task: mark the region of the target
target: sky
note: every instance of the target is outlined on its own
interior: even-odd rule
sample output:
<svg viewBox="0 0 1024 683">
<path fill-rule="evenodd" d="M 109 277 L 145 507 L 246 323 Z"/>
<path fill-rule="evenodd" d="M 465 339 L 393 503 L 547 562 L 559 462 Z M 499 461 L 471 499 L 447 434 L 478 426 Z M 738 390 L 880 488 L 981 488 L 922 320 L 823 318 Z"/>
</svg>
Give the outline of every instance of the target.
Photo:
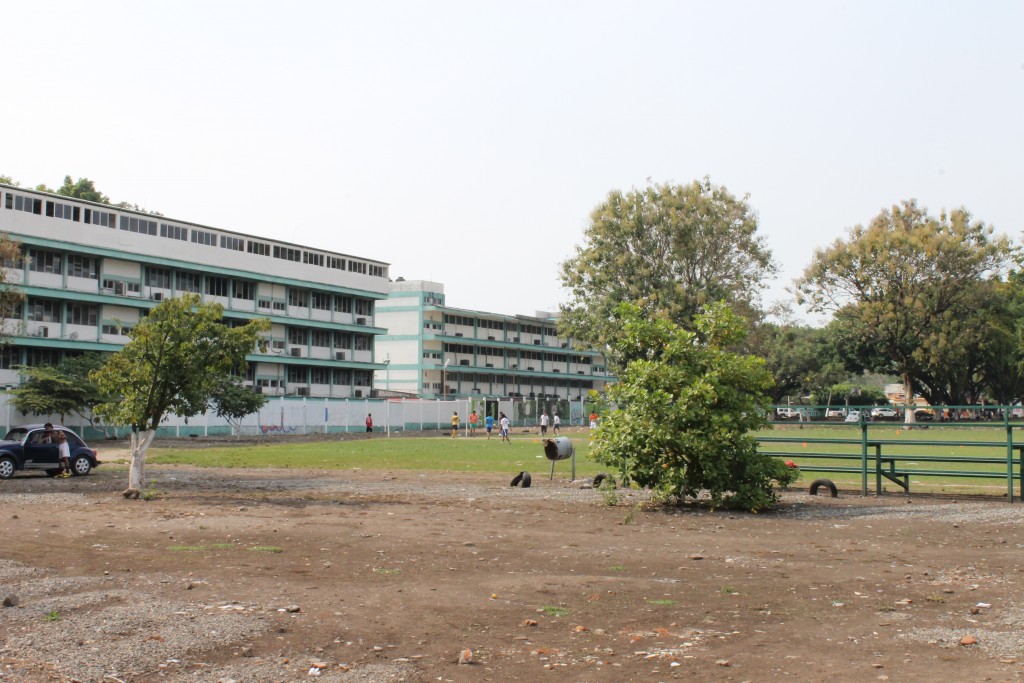
<svg viewBox="0 0 1024 683">
<path fill-rule="evenodd" d="M 0 101 L 0 172 L 28 186 L 59 187 L 65 175 L 89 178 L 115 202 L 130 201 L 173 218 L 388 262 L 391 276 L 443 282 L 449 306 L 508 314 L 553 310 L 568 297 L 559 282 L 560 265 L 583 243 L 590 213 L 612 191 L 708 178 L 749 202 L 781 272 L 764 293 L 765 303 L 792 300 L 786 290 L 822 248 L 895 203 L 914 197 L 933 214 L 959 206 L 1016 240 L 1022 239 L 1024 168 L 1024 2 L 1014 1 L 676 1 L 358 2 L 177 0 L 173 3 L 54 0 L 5 4 L 0 23 L 8 74 Z"/>
</svg>

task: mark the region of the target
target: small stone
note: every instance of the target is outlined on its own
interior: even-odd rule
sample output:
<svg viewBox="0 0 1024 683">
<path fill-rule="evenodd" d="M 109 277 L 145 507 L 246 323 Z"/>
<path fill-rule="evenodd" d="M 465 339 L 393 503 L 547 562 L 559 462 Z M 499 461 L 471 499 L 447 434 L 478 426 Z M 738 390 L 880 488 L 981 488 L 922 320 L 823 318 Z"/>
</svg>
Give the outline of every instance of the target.
<svg viewBox="0 0 1024 683">
<path fill-rule="evenodd" d="M 311 667 L 317 668 L 322 670 L 328 668 L 329 663 L 322 661 L 315 661 L 310 664 Z"/>
<path fill-rule="evenodd" d="M 723 659 L 719 659 L 715 661 L 716 666 L 724 667 L 728 667 L 731 666 L 731 662 L 729 660 Z"/>
<path fill-rule="evenodd" d="M 292 613 L 297 613 L 301 612 L 301 608 L 297 605 L 290 605 L 285 608 L 285 612 Z"/>
<path fill-rule="evenodd" d="M 693 554 L 687 555 L 687 559 L 694 560 L 702 560 L 704 559 L 704 555 L 695 553 L 696 554 Z"/>
<path fill-rule="evenodd" d="M 977 639 L 973 636 L 967 635 L 962 637 L 960 641 L 960 645 L 965 646 L 973 645 L 977 644 Z"/>
<path fill-rule="evenodd" d="M 467 648 L 461 651 L 458 658 L 458 662 L 460 665 L 472 663 L 473 655 L 472 651 Z"/>
<path fill-rule="evenodd" d="M 577 625 L 574 630 L 576 633 L 580 633 L 589 631 L 590 629 L 587 627 L 583 625 Z"/>
<path fill-rule="evenodd" d="M 18 596 L 14 594 L 12 594 L 5 597 L 3 601 L 3 607 L 15 607 L 19 605 L 20 600 Z"/>
<path fill-rule="evenodd" d="M 250 646 L 245 646 L 241 651 L 241 657 L 253 657 L 254 655 L 253 648 Z"/>
<path fill-rule="evenodd" d="M 531 619 L 525 619 L 521 624 L 522 626 L 531 627 L 535 627 L 538 625 L 538 621 Z"/>
</svg>

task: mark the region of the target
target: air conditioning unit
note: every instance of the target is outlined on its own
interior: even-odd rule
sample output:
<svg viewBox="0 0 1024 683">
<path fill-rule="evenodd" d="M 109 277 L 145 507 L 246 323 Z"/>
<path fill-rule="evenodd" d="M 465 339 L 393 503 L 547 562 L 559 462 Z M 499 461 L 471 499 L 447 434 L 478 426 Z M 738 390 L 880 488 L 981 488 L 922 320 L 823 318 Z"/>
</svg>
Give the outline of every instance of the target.
<svg viewBox="0 0 1024 683">
<path fill-rule="evenodd" d="M 346 352 L 344 351 L 336 351 L 335 354 L 335 359 L 338 361 L 342 361 L 346 360 Z"/>
<path fill-rule="evenodd" d="M 48 337 L 49 329 L 46 327 L 39 327 L 36 332 L 36 336 L 46 338 Z"/>
<path fill-rule="evenodd" d="M 518 369 L 518 365 L 516 364 L 511 364 L 510 367 L 511 370 L 516 370 Z"/>
<path fill-rule="evenodd" d="M 366 318 L 364 317 L 358 317 L 354 320 L 357 325 L 361 325 L 365 326 L 366 324 Z"/>
<path fill-rule="evenodd" d="M 113 288 L 108 287 L 105 287 L 101 288 L 101 294 L 110 295 L 112 295 L 114 292 Z"/>
<path fill-rule="evenodd" d="M 456 337 L 463 337 L 463 333 L 459 332 L 457 332 L 453 335 Z"/>
<path fill-rule="evenodd" d="M 363 394 L 362 390 L 358 389 L 354 391 L 354 397 L 357 398 L 362 398 Z"/>
<path fill-rule="evenodd" d="M 71 332 L 69 336 L 69 339 L 74 341 L 79 339 L 79 333 L 77 332 Z"/>
<path fill-rule="evenodd" d="M 481 389 L 477 388 L 473 388 L 471 391 L 471 393 L 476 394 L 481 394 Z"/>
<path fill-rule="evenodd" d="M 577 371 L 577 374 L 582 375 L 586 374 L 585 373 L 584 371 Z"/>
<path fill-rule="evenodd" d="M 517 343 L 521 340 L 520 339 L 518 336 L 512 338 L 512 342 Z"/>
<path fill-rule="evenodd" d="M 561 347 L 562 349 L 566 349 L 568 347 L 568 343 L 561 343 Z"/>
<path fill-rule="evenodd" d="M 557 368 L 553 368 L 552 371 L 555 373 L 559 373 L 560 371 L 561 370 Z"/>
<path fill-rule="evenodd" d="M 541 340 L 537 339 L 536 339 L 532 341 L 534 345 L 541 345 Z"/>
<path fill-rule="evenodd" d="M 301 348 L 294 348 L 290 349 L 290 355 L 293 357 L 300 357 L 302 356 L 302 352 Z"/>
<path fill-rule="evenodd" d="M 486 362 L 485 367 L 489 368 L 493 368 L 494 367 L 493 363 L 487 363 Z"/>
<path fill-rule="evenodd" d="M 529 371 L 534 371 L 535 369 L 536 368 L 532 366 L 528 366 L 527 369 Z"/>
<path fill-rule="evenodd" d="M 296 395 L 301 396 L 309 396 L 309 388 L 307 387 L 298 387 L 296 390 Z"/>
<path fill-rule="evenodd" d="M 152 299 L 156 301 L 162 301 L 164 298 L 164 293 L 162 292 L 156 292 L 152 293 Z"/>
<path fill-rule="evenodd" d="M 460 366 L 468 366 L 470 365 L 470 361 L 468 360 L 460 360 L 459 363 Z"/>
<path fill-rule="evenodd" d="M 487 340 L 491 341 L 495 341 L 495 337 L 493 336 L 489 336 L 488 335 Z"/>
<path fill-rule="evenodd" d="M 126 285 L 124 282 L 116 282 L 114 288 L 114 293 L 117 295 L 125 295 Z"/>
</svg>

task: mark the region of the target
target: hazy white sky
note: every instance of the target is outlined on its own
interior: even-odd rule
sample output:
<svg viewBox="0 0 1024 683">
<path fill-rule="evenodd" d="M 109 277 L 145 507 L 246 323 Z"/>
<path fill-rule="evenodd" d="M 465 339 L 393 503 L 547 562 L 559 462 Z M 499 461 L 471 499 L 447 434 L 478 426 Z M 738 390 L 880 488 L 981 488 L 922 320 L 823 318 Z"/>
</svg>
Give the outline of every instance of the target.
<svg viewBox="0 0 1024 683">
<path fill-rule="evenodd" d="M 1024 179 L 1024 2 L 1008 1 L 604 2 L 403 2 L 108 2 L 6 2 L 0 16 L 7 74 L 0 102 L 0 171 L 27 185 L 59 185 L 65 175 L 90 177 L 114 201 L 132 201 L 171 217 L 390 262 L 392 277 L 442 281 L 451 306 L 508 313 L 554 310 L 563 299 L 558 266 L 581 243 L 589 213 L 613 188 L 628 189 L 653 181 L 685 183 L 704 176 L 749 199 L 783 274 L 766 296 L 777 300 L 819 248 L 901 199 L 916 198 L 933 213 L 959 205 L 1018 240 L 1024 227 L 1021 200 Z"/>
</svg>

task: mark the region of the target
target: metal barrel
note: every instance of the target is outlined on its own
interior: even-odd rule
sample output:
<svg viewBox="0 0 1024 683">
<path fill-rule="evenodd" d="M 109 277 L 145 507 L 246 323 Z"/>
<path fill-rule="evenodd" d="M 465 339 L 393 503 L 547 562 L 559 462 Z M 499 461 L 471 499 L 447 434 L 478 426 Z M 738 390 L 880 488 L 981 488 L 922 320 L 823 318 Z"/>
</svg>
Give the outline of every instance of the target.
<svg viewBox="0 0 1024 683">
<path fill-rule="evenodd" d="M 574 455 L 574 447 L 568 437 L 559 437 L 554 439 L 544 439 L 544 452 L 547 459 L 553 462 L 570 458 Z"/>
</svg>

